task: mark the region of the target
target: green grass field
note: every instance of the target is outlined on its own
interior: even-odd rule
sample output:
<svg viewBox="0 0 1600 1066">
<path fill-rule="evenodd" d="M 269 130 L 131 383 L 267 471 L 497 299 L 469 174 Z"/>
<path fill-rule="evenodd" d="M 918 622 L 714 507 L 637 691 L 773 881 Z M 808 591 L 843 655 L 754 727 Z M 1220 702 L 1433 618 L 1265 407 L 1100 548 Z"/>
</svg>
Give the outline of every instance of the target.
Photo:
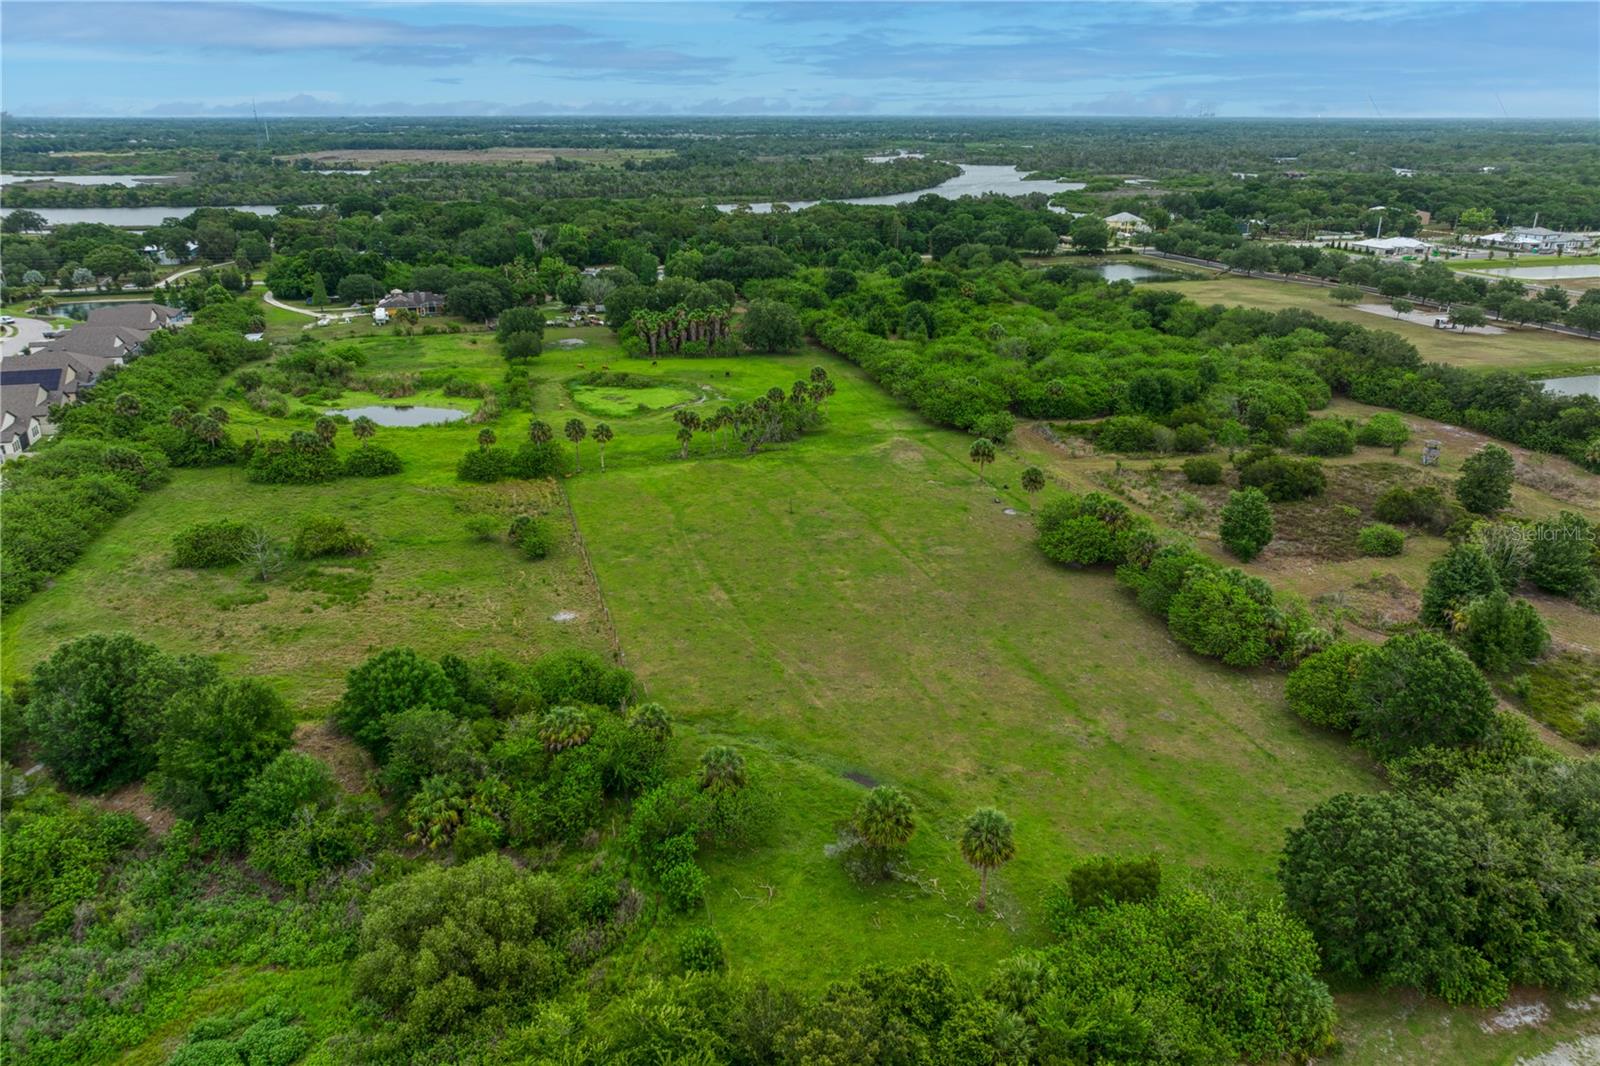
<svg viewBox="0 0 1600 1066">
<path fill-rule="evenodd" d="M 1186 653 L 1104 573 L 1060 569 L 1037 555 L 1017 476 L 1028 453 L 1009 448 L 980 481 L 961 435 L 930 426 L 847 364 L 823 353 L 733 359 L 625 361 L 604 330 L 571 331 L 587 348 L 548 351 L 538 362 L 535 411 L 504 412 L 492 425 L 503 443 L 519 443 L 534 415 L 558 425 L 581 412 L 564 383 L 603 364 L 660 381 L 616 401 L 698 396 L 706 406 L 749 399 L 823 364 L 838 383 L 823 429 L 750 458 L 700 435 L 688 459 L 679 459 L 670 409 L 616 415 L 602 475 L 593 442 L 580 447 L 582 472 L 558 485 L 457 483 L 453 466 L 481 428 L 468 423 L 378 432 L 407 462 L 403 475 L 314 487 L 253 486 L 238 469 L 181 472 L 105 535 L 55 585 L 3 619 L 4 674 L 12 679 L 62 641 L 95 630 L 127 629 L 173 650 L 218 654 L 226 668 L 271 678 L 309 719 L 325 715 L 349 667 L 379 647 L 407 643 L 430 655 L 495 649 L 525 660 L 564 645 L 609 649 L 608 609 L 627 664 L 679 720 L 683 764 L 712 742 L 739 744 L 782 799 L 772 842 L 745 856 L 712 858 L 707 916 L 726 940 L 732 967 L 816 986 L 870 962 L 939 957 L 974 978 L 1016 947 L 1043 942 L 1038 900 L 1072 859 L 1093 853 L 1158 854 L 1177 878 L 1210 867 L 1266 891 L 1284 832 L 1307 807 L 1336 792 L 1380 787 L 1369 763 L 1341 738 L 1306 727 L 1283 707 L 1281 673 L 1231 670 Z M 297 515 L 316 511 L 342 515 L 377 541 L 374 556 L 343 566 L 295 566 L 265 588 L 238 571 L 184 572 L 166 564 L 172 531 L 223 514 L 286 532 Z M 1466 1014 L 1365 993 L 1345 998 L 1346 1062 L 1429 1062 L 1438 1048 L 1464 1062 L 1491 1063 L 1577 1030 L 1582 1017 L 1561 1015 L 1539 1038 L 1482 1035 Z M 923 824 L 910 852 L 917 880 L 859 890 L 823 851 L 870 783 L 896 783 L 913 796 Z M 504 365 L 486 334 L 360 340 L 377 372 L 450 368 L 483 384 L 498 380 Z M 993 878 L 993 910 L 979 917 L 969 905 L 977 879 L 959 860 L 954 837 L 971 808 L 994 804 L 1017 821 L 1018 858 Z M 564 522 L 568 495 L 578 526 L 551 559 L 531 564 L 502 543 L 474 543 L 463 527 L 470 514 L 544 512 Z M 307 417 L 270 418 L 233 403 L 232 432 L 272 437 L 307 426 Z M 669 952 L 681 925 L 661 922 L 620 965 L 646 968 Z M 226 972 L 217 981 L 229 1001 L 280 979 Z M 427 391 L 400 402 L 474 406 Z M 580 531 L 599 583 L 590 580 L 575 539 Z M 384 401 L 351 390 L 339 406 Z"/>
<path fill-rule="evenodd" d="M 1223 276 L 1211 280 L 1168 283 L 1189 298 L 1203 304 L 1239 305 L 1271 311 L 1297 306 L 1331 319 L 1394 331 L 1415 345 L 1424 359 L 1475 369 L 1510 369 L 1538 376 L 1555 376 L 1591 372 L 1600 365 L 1600 342 L 1528 327 L 1508 329 L 1500 335 L 1473 335 L 1436 329 L 1333 303 L 1326 288 L 1260 279 Z M 1382 297 L 1371 296 L 1371 302 L 1385 302 Z"/>
</svg>

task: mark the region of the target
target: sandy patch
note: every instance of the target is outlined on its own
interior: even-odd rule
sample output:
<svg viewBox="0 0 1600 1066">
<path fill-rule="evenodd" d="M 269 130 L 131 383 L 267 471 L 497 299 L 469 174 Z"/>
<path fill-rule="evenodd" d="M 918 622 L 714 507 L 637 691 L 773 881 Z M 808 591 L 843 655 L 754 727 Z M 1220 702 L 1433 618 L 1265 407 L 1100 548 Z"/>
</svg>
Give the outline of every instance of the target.
<svg viewBox="0 0 1600 1066">
<path fill-rule="evenodd" d="M 356 794 L 366 791 L 374 766 L 369 755 L 352 740 L 337 732 L 331 721 L 325 719 L 299 723 L 294 734 L 294 746 L 296 750 L 319 759 L 328 765 L 336 782 L 345 793 Z"/>
</svg>

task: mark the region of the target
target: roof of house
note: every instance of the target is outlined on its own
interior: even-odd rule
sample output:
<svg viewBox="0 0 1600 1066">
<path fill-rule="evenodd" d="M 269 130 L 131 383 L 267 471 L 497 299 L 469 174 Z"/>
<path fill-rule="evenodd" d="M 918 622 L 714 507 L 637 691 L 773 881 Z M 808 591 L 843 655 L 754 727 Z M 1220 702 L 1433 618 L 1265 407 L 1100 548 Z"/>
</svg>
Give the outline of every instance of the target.
<svg viewBox="0 0 1600 1066">
<path fill-rule="evenodd" d="M 394 290 L 378 301 L 378 307 L 387 309 L 404 308 L 411 308 L 434 305 L 442 305 L 445 301 L 445 296 L 434 292 L 420 291 L 402 292 L 398 290 Z"/>
<path fill-rule="evenodd" d="M 37 384 L 7 382 L 0 385 L 0 412 L 12 416 L 13 421 L 0 427 L 0 443 L 9 442 L 27 427 L 31 419 L 43 416 L 48 410 L 48 401 L 43 389 Z"/>
<path fill-rule="evenodd" d="M 52 400 L 59 396 L 77 392 L 77 381 L 65 366 L 13 367 L 14 360 L 8 360 L 0 368 L 0 386 L 19 385 L 35 385 L 46 390 Z"/>
<path fill-rule="evenodd" d="M 1426 242 L 1409 237 L 1399 236 L 1364 240 L 1356 243 L 1360 247 L 1389 250 L 1406 249 L 1419 249 L 1429 247 Z"/>
<path fill-rule="evenodd" d="M 149 302 L 132 302 L 123 304 L 112 304 L 90 310 L 86 320 L 89 325 L 122 327 L 150 331 L 164 327 L 174 318 L 181 317 L 184 313 L 179 309 Z"/>
<path fill-rule="evenodd" d="M 88 384 L 109 368 L 117 364 L 116 359 L 67 350 L 50 348 L 38 350 L 6 360 L 0 367 L 4 370 L 41 368 L 54 366 L 69 367 L 76 372 L 80 384 Z"/>
<path fill-rule="evenodd" d="M 149 337 L 147 332 L 129 328 L 99 324 L 80 324 L 67 331 L 67 333 L 40 346 L 44 351 L 63 350 L 110 358 L 126 358 Z"/>
<path fill-rule="evenodd" d="M 1106 217 L 1104 221 L 1111 222 L 1129 222 L 1143 224 L 1144 220 L 1140 217 L 1130 212 L 1122 211 Z"/>
</svg>

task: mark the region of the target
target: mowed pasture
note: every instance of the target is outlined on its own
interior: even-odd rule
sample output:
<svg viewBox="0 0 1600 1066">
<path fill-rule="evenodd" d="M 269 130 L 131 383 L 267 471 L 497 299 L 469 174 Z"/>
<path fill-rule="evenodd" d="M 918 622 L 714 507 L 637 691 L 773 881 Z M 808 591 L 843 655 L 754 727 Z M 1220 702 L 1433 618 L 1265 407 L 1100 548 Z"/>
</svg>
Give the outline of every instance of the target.
<svg viewBox="0 0 1600 1066">
<path fill-rule="evenodd" d="M 1274 312 L 1292 307 L 1306 309 L 1322 316 L 1367 327 L 1393 331 L 1416 346 L 1424 360 L 1481 370 L 1508 369 L 1539 376 L 1556 376 L 1584 372 L 1600 366 L 1600 341 L 1529 327 L 1504 326 L 1506 332 L 1495 335 L 1474 335 L 1407 322 L 1389 314 L 1377 314 L 1334 303 L 1325 287 L 1223 275 L 1208 280 L 1154 283 L 1173 286 L 1188 298 L 1202 304 L 1238 305 Z M 1363 301 L 1384 302 L 1381 297 L 1364 295 Z"/>
</svg>

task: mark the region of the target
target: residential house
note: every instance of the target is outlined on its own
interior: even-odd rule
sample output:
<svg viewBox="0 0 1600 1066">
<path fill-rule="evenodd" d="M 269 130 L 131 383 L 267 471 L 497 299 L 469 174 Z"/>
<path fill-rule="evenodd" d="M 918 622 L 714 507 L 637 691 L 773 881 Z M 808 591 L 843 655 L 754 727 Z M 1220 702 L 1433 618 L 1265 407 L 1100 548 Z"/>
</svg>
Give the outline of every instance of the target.
<svg viewBox="0 0 1600 1066">
<path fill-rule="evenodd" d="M 377 308 L 386 312 L 385 318 L 402 309 L 412 310 L 423 316 L 443 314 L 445 302 L 445 295 L 424 291 L 403 292 L 399 289 L 395 289 L 378 301 Z"/>
<path fill-rule="evenodd" d="M 160 329 L 177 328 L 187 321 L 187 313 L 180 309 L 148 302 L 131 302 L 104 305 L 90 310 L 86 320 L 87 325 L 141 330 L 147 333 Z"/>
<path fill-rule="evenodd" d="M 40 347 L 5 361 L 0 369 L 52 366 L 71 367 L 81 388 L 94 384 L 110 367 L 122 365 L 125 360 L 119 357 L 106 357 L 64 349 Z"/>
<path fill-rule="evenodd" d="M 1398 177 L 1407 178 L 1414 177 L 1417 173 L 1414 169 L 1401 167 L 1391 167 L 1393 174 Z"/>
<path fill-rule="evenodd" d="M 81 324 L 69 330 L 63 335 L 34 348 L 35 351 L 67 351 L 109 359 L 126 360 L 135 356 L 150 334 L 146 331 L 122 327 L 87 324 Z"/>
<path fill-rule="evenodd" d="M 47 420 L 49 404 L 47 391 L 38 383 L 0 384 L 0 455 L 11 456 L 25 450 L 42 437 L 48 430 Z"/>
<path fill-rule="evenodd" d="M 47 365 L 33 365 L 29 359 L 10 358 L 0 364 L 0 386 L 35 385 L 45 390 L 47 404 L 59 404 L 75 402 L 80 383 L 75 369 L 70 365 L 47 360 Z"/>
<path fill-rule="evenodd" d="M 1530 227 L 1513 227 L 1507 231 L 1487 234 L 1470 239 L 1483 246 L 1527 254 L 1572 254 L 1584 252 L 1595 244 L 1594 236 L 1582 233 L 1556 231 L 1543 227 L 1534 226 Z"/>
<path fill-rule="evenodd" d="M 1142 218 L 1130 212 L 1122 211 L 1106 217 L 1103 222 L 1115 232 L 1122 235 L 1128 235 L 1136 233 L 1148 232 L 1150 228 Z"/>
</svg>

